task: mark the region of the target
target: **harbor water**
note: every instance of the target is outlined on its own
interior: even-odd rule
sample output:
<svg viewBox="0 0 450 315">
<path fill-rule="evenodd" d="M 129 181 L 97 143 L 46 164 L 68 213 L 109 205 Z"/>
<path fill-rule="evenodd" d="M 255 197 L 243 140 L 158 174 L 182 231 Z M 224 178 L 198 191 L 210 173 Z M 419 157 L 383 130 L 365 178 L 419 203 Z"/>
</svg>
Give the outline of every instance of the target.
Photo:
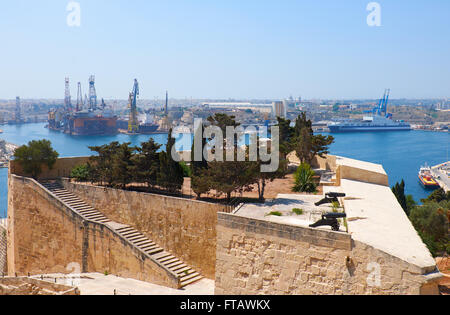
<svg viewBox="0 0 450 315">
<path fill-rule="evenodd" d="M 425 190 L 418 181 L 418 171 L 423 164 L 436 165 L 448 160 L 448 149 L 450 141 L 450 135 L 445 133 L 422 131 L 411 131 L 409 132 L 379 132 L 334 134 L 336 141 L 331 148 L 331 154 L 338 155 L 383 165 L 389 177 L 391 186 L 404 178 L 406 185 L 406 193 L 413 195 L 415 200 L 419 201 L 429 195 L 430 191 Z M 54 149 L 59 152 L 60 157 L 87 156 L 93 154 L 88 147 L 106 144 L 113 141 L 124 142 L 130 142 L 133 146 L 152 138 L 158 143 L 165 145 L 167 141 L 167 134 L 143 135 L 127 135 L 121 134 L 114 136 L 88 136 L 76 137 L 67 135 L 44 128 L 45 124 L 35 124 L 2 126 L 4 133 L 0 135 L 0 139 L 19 145 L 25 144 L 32 140 L 49 139 Z M 0 169 L 0 218 L 6 217 L 7 205 L 7 169 Z M 186 135 L 177 141 L 177 150 L 191 150 L 191 135 Z"/>
</svg>

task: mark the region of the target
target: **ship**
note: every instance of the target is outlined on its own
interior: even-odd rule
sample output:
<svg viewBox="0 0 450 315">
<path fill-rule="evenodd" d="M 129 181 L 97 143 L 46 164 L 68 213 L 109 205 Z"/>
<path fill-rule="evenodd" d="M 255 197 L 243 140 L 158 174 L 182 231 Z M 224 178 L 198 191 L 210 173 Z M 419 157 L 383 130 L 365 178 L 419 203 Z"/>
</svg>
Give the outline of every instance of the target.
<svg viewBox="0 0 450 315">
<path fill-rule="evenodd" d="M 435 180 L 430 167 L 426 165 L 422 167 L 421 166 L 418 177 L 420 182 L 424 188 L 429 189 L 436 189 L 440 187 L 440 186 L 436 180 Z"/>
<path fill-rule="evenodd" d="M 368 115 L 359 120 L 349 119 L 333 122 L 328 125 L 328 127 L 331 133 L 360 132 L 394 131 L 409 131 L 413 129 L 410 124 L 401 120 L 396 121 L 392 119 L 392 114 L 387 112 L 387 107 L 390 90 L 386 90 L 383 99 L 381 99 L 379 105 L 371 111 L 368 111 L 373 115 Z"/>
<path fill-rule="evenodd" d="M 140 116 L 138 120 L 139 120 L 138 130 L 137 134 L 153 134 L 157 132 L 159 128 L 158 124 L 154 123 L 153 117 L 149 114 L 145 114 Z M 123 118 L 121 118 L 117 120 L 117 127 L 121 132 L 128 133 L 129 123 L 129 119 Z"/>
</svg>

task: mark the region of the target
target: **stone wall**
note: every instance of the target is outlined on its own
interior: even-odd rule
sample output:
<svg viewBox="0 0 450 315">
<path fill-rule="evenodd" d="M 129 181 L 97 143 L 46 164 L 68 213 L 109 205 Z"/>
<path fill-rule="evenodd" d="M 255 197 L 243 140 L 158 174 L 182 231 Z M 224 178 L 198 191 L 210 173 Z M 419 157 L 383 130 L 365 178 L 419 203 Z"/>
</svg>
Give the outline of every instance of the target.
<svg viewBox="0 0 450 315">
<path fill-rule="evenodd" d="M 0 275 L 6 273 L 7 269 L 7 232 L 6 228 L 2 225 L 0 223 Z"/>
<path fill-rule="evenodd" d="M 338 177 L 337 185 L 340 185 L 340 180 L 345 179 L 354 180 L 363 182 L 376 184 L 384 186 L 389 186 L 389 180 L 387 175 L 380 173 L 356 167 L 349 166 L 345 165 L 339 165 L 337 169 L 337 179 Z"/>
<path fill-rule="evenodd" d="M 177 276 L 160 267 L 157 263 L 126 241 L 105 225 L 87 221 L 62 203 L 32 179 L 10 175 L 9 180 L 8 205 L 8 273 L 12 276 L 21 276 L 52 273 L 106 272 L 120 276 L 132 278 L 174 288 L 179 288 Z"/>
<path fill-rule="evenodd" d="M 44 295 L 80 295 L 80 292 L 78 288 L 68 286 L 49 282 L 41 280 L 23 277 L 21 278 L 8 278 L 0 278 L 0 295 Z"/>
<path fill-rule="evenodd" d="M 421 270 L 403 261 L 362 243 L 351 240 L 351 235 L 329 231 L 323 231 L 256 220 L 221 213 L 218 220 L 217 235 L 216 294 L 224 295 L 271 294 L 406 294 L 438 294 L 437 287 L 432 276 L 421 275 Z"/>
<path fill-rule="evenodd" d="M 82 165 L 87 163 L 90 157 L 75 157 L 73 158 L 59 158 L 56 162 L 52 169 L 49 169 L 45 164 L 42 168 L 42 172 L 38 179 L 40 180 L 49 179 L 56 179 L 62 177 L 69 177 L 73 168 L 77 166 Z M 9 172 L 16 175 L 21 176 L 26 176 L 30 174 L 25 174 L 20 164 L 13 160 L 9 163 Z"/>
<path fill-rule="evenodd" d="M 106 216 L 114 221 L 134 227 L 159 245 L 197 270 L 207 278 L 214 279 L 215 275 L 216 231 L 217 213 L 224 210 L 224 206 L 217 204 L 196 201 L 188 199 L 170 197 L 162 195 L 135 192 L 71 183 L 67 180 L 62 180 L 65 188 L 77 195 Z"/>
</svg>

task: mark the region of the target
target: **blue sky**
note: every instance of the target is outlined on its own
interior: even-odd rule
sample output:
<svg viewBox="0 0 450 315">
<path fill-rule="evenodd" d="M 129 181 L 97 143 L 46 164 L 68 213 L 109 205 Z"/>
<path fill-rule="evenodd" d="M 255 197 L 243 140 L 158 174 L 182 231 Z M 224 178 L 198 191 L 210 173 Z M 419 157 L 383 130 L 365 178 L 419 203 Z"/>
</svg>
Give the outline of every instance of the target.
<svg viewBox="0 0 450 315">
<path fill-rule="evenodd" d="M 72 96 L 76 98 L 76 82 L 81 81 L 85 92 L 90 73 L 97 76 L 97 91 L 100 97 L 126 99 L 136 77 L 141 84 L 141 98 L 164 97 L 166 88 L 174 98 L 283 98 L 289 96 L 309 98 L 380 98 L 385 88 L 391 88 L 393 98 L 450 97 L 450 0 L 392 0 L 378 1 L 382 9 L 382 27 L 369 27 L 366 22 L 368 0 L 323 0 L 319 1 L 285 0 L 130 0 L 78 0 L 81 7 L 81 27 L 69 27 L 66 22 L 68 0 L 3 1 L 0 5 L 0 99 L 13 98 L 18 94 L 23 98 L 64 98 L 64 77 L 69 76 L 72 81 Z"/>
</svg>

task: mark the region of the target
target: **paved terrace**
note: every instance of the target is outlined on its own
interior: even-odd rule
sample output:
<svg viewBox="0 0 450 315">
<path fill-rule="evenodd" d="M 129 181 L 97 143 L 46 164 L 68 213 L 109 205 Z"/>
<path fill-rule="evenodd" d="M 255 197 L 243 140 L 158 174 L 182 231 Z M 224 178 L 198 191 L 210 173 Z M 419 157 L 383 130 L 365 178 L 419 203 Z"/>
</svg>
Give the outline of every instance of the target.
<svg viewBox="0 0 450 315">
<path fill-rule="evenodd" d="M 52 274 L 32 276 L 35 279 L 40 279 L 59 284 L 77 287 L 80 291 L 81 295 L 214 295 L 214 280 L 204 279 L 184 289 L 178 290 L 150 283 L 127 278 L 123 278 L 112 275 L 106 275 L 98 273 L 85 273 L 87 274 L 75 275 Z"/>
<path fill-rule="evenodd" d="M 342 175 L 339 186 L 323 186 L 324 193 L 331 192 L 342 192 L 346 194 L 346 198 L 339 198 L 346 211 L 349 232 L 354 240 L 364 243 L 418 267 L 425 273 L 429 273 L 435 270 L 437 264 L 414 228 L 392 192 L 389 186 L 379 184 L 380 178 L 387 177 L 386 173 L 381 165 L 339 157 L 336 157 L 336 165 L 351 168 L 352 173 L 349 177 L 360 174 L 363 181 L 347 179 Z M 291 194 L 278 195 L 275 200 L 271 200 L 264 204 L 246 204 L 234 214 L 239 216 L 296 226 L 306 227 L 320 219 L 320 215 L 325 212 L 333 212 L 329 204 L 317 207 L 313 204 L 325 196 Z M 304 215 L 296 215 L 292 211 L 296 207 L 304 210 Z M 273 211 L 281 212 L 284 216 L 267 215 Z M 345 233 L 345 228 L 341 223 L 341 232 Z M 329 227 L 322 227 L 318 229 L 332 229 Z M 363 175 L 365 170 L 369 175 Z M 376 184 L 370 182 L 372 179 Z M 387 182 L 387 179 L 380 182 Z"/>
</svg>

